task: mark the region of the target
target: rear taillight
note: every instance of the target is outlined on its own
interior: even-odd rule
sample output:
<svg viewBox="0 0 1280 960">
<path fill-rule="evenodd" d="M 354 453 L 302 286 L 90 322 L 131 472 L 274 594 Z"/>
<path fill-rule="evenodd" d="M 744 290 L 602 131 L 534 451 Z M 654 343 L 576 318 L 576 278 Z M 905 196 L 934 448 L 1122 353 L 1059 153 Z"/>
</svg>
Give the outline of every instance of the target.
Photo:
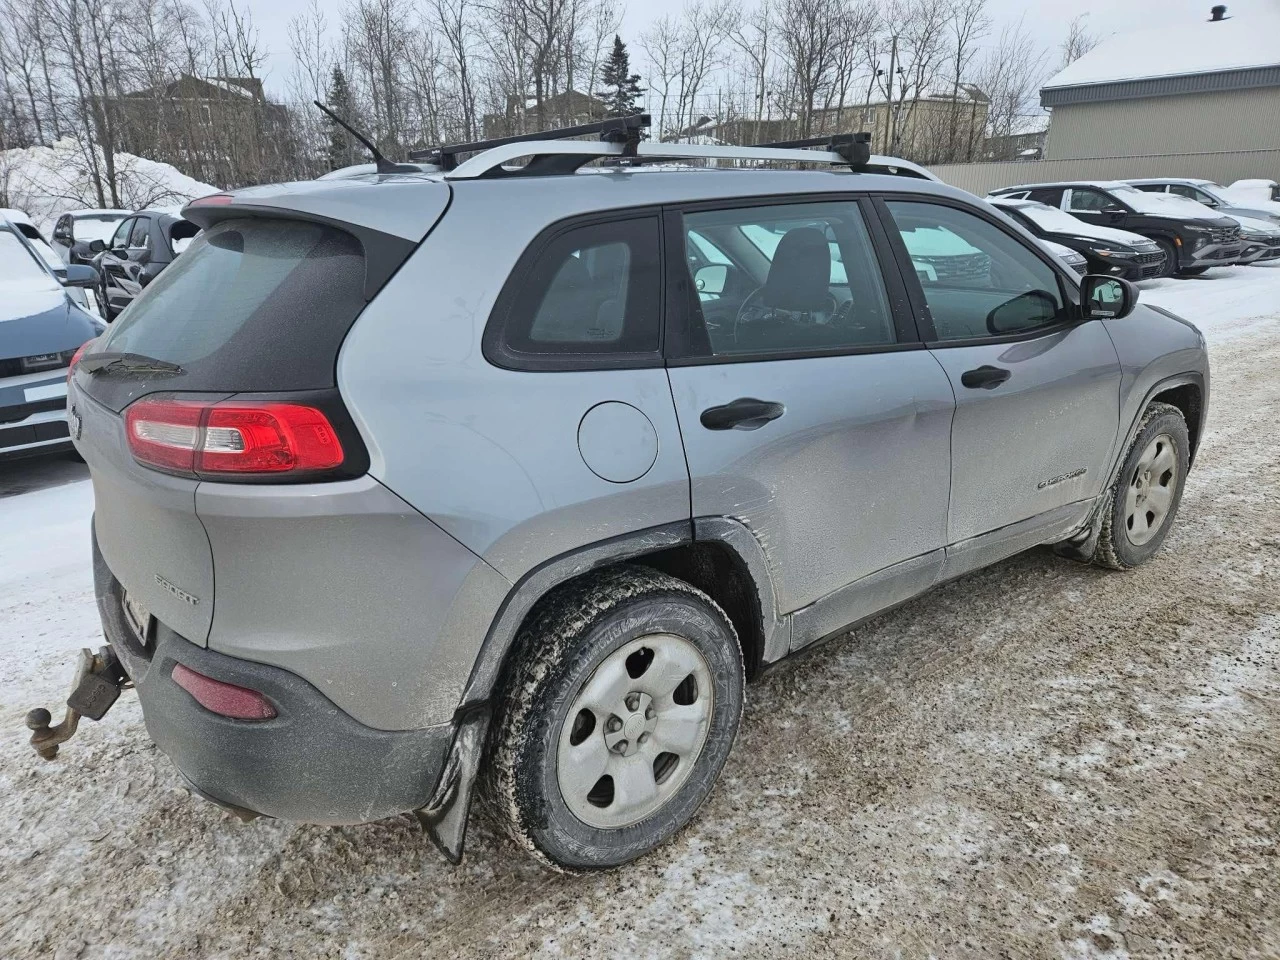
<svg viewBox="0 0 1280 960">
<path fill-rule="evenodd" d="M 220 715 L 238 720 L 261 721 L 275 718 L 278 714 L 270 701 L 258 691 L 217 680 L 203 675 L 180 663 L 176 663 L 172 672 L 173 681 L 205 708 Z"/>
<path fill-rule="evenodd" d="M 286 402 L 225 400 L 216 403 L 170 398 L 145 397 L 128 406 L 125 414 L 127 437 L 131 453 L 140 463 L 169 471 L 207 476 L 300 474 L 309 476 L 341 467 L 345 454 L 337 433 L 326 414 L 313 406 Z"/>
<path fill-rule="evenodd" d="M 68 365 L 67 379 L 69 383 L 77 363 L 88 347 L 96 341 L 90 340 L 84 343 L 74 352 Z"/>
</svg>

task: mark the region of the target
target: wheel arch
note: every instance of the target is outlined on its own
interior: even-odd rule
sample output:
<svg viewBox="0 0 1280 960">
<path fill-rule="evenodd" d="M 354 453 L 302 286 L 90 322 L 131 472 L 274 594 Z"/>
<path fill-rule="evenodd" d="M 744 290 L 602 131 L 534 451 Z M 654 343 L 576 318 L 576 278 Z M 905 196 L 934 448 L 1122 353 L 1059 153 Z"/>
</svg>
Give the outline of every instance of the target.
<svg viewBox="0 0 1280 960">
<path fill-rule="evenodd" d="M 708 594 L 724 609 L 738 633 L 748 677 L 756 676 L 764 664 L 780 658 L 787 650 L 786 624 L 777 614 L 771 579 L 758 541 L 745 525 L 732 519 L 716 517 L 662 525 L 577 549 L 546 561 L 520 579 L 509 592 L 487 632 L 458 708 L 462 713 L 490 700 L 495 694 L 521 627 L 537 602 L 551 592 L 595 570 L 630 562 L 645 564 L 684 581 Z"/>
</svg>

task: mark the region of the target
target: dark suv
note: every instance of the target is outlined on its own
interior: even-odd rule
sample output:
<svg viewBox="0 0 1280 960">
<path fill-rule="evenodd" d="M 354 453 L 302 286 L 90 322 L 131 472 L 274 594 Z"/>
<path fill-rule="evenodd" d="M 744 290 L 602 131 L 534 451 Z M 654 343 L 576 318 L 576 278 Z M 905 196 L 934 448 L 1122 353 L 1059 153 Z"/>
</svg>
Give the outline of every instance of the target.
<svg viewBox="0 0 1280 960">
<path fill-rule="evenodd" d="M 1155 242 L 1167 257 L 1163 276 L 1196 276 L 1215 266 L 1229 266 L 1239 261 L 1245 250 L 1239 223 L 1232 218 L 1218 215 L 1200 205 L 1181 197 L 1148 193 L 1120 181 L 1034 183 L 992 191 L 991 197 L 1034 200 L 1062 210 L 1088 223 L 1115 228 L 1144 236 Z"/>
<path fill-rule="evenodd" d="M 95 263 L 101 277 L 100 295 L 105 318 L 111 321 L 153 280 L 172 262 L 199 232 L 200 228 L 176 212 L 156 211 L 143 211 L 119 223 L 108 244 L 96 240 L 91 248 L 98 254 Z"/>
<path fill-rule="evenodd" d="M 1166 267 L 1166 256 L 1155 242 L 1143 236 L 1086 222 L 1060 210 L 1032 200 L 993 197 L 990 202 L 1040 239 L 1063 245 L 1085 257 L 1088 272 L 1119 276 L 1132 282 L 1163 275 Z"/>
</svg>

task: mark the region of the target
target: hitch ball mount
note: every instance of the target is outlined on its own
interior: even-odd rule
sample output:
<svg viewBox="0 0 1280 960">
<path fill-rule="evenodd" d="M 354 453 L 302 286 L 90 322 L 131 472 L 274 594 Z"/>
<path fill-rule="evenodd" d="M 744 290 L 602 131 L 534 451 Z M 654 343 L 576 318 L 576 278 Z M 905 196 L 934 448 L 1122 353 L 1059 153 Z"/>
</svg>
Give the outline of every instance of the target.
<svg viewBox="0 0 1280 960">
<path fill-rule="evenodd" d="M 88 648 L 81 649 L 64 717 L 56 726 L 51 726 L 52 718 L 50 711 L 44 708 L 35 708 L 26 714 L 26 725 L 32 732 L 30 744 L 44 760 L 54 760 L 58 754 L 59 746 L 75 735 L 82 715 L 99 721 L 117 700 L 121 691 L 129 684 L 128 678 L 119 661 L 109 646 L 103 646 L 96 655 Z"/>
</svg>

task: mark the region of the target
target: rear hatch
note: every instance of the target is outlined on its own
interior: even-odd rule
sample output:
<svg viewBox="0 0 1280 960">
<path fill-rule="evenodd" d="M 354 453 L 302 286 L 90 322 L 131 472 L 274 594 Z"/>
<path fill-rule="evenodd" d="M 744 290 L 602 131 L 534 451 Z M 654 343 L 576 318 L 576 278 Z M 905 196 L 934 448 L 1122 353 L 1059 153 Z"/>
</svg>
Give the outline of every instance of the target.
<svg viewBox="0 0 1280 960">
<path fill-rule="evenodd" d="M 303 209 L 290 209 L 290 187 L 252 190 L 250 199 L 220 196 L 185 213 L 205 231 L 119 318 L 74 366 L 69 400 L 76 447 L 89 465 L 95 494 L 94 530 L 103 559 L 131 600 L 191 642 L 206 644 L 214 614 L 214 561 L 208 536 L 196 510 L 196 492 L 202 482 L 283 483 L 351 478 L 367 471 L 368 455 L 336 389 L 336 361 L 341 344 L 357 316 L 433 225 L 447 203 L 447 186 L 435 184 L 416 194 L 416 217 L 395 211 L 390 233 L 370 227 L 377 214 L 361 213 L 362 224 L 323 215 L 324 195 L 302 184 Z M 254 437 L 269 430 L 297 439 L 305 430 L 340 448 L 341 462 L 296 460 L 270 446 L 247 467 L 228 465 L 260 449 Z M 330 189 L 349 208 L 356 185 L 346 183 Z M 289 422 L 295 412 L 320 416 L 325 433 L 308 420 Z M 382 198 L 368 188 L 370 205 Z"/>
</svg>

